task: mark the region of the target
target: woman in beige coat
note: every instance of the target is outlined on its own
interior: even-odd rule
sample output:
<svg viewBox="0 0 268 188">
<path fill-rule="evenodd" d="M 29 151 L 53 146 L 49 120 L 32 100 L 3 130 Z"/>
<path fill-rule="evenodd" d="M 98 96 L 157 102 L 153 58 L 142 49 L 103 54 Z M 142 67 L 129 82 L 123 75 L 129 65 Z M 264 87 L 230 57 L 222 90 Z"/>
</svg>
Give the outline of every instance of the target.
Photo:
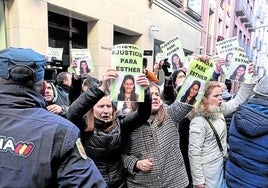
<svg viewBox="0 0 268 188">
<path fill-rule="evenodd" d="M 190 123 L 189 142 L 189 152 L 188 152 L 194 188 L 217 188 L 226 187 L 226 183 L 224 178 L 223 163 L 223 156 L 227 156 L 227 133 L 226 124 L 224 116 L 225 116 L 235 111 L 237 107 L 248 99 L 252 91 L 254 84 L 243 84 L 235 98 L 230 100 L 227 102 L 223 102 L 221 94 L 223 92 L 219 83 L 214 81 L 209 83 L 205 90 L 204 97 L 201 103 L 200 108 L 193 109 L 193 118 Z M 212 123 L 218 134 L 224 151 L 222 154 L 218 145 L 213 131 L 208 122 L 206 118 Z"/>
</svg>

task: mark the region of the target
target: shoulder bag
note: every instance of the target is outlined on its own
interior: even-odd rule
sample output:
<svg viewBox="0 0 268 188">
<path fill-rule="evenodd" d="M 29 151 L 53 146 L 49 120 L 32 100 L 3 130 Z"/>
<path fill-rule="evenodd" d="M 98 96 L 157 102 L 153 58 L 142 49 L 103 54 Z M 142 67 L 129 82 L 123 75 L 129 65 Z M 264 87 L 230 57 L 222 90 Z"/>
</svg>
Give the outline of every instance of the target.
<svg viewBox="0 0 268 188">
<path fill-rule="evenodd" d="M 209 124 L 214 133 L 214 134 L 216 138 L 217 143 L 222 154 L 224 162 L 223 160 L 224 177 L 225 175 L 225 171 L 226 167 L 227 157 L 224 156 L 224 152 L 219 136 L 216 130 L 213 125 L 209 120 L 208 118 L 205 118 Z"/>
</svg>

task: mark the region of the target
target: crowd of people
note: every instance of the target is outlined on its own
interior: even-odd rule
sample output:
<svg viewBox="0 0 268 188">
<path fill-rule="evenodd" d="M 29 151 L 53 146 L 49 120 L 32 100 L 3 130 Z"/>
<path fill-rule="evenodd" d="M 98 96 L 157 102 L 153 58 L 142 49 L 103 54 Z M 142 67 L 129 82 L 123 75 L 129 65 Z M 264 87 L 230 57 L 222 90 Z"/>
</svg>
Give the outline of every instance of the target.
<svg viewBox="0 0 268 188">
<path fill-rule="evenodd" d="M 136 188 L 153 187 L 208 188 L 267 187 L 268 183 L 268 158 L 266 150 L 268 146 L 267 116 L 268 112 L 268 75 L 257 81 L 253 78 L 250 83 L 243 83 L 244 79 L 238 78 L 238 74 L 243 77 L 246 71 L 254 76 L 255 68 L 251 63 L 245 71 L 243 66 L 238 66 L 233 78 L 238 84 L 232 92 L 225 82 L 218 79 L 224 72 L 222 65 L 228 60 L 219 59 L 217 63 L 211 80 L 204 89 L 204 95 L 198 108 L 194 107 L 197 95 L 200 89 L 200 81 L 194 80 L 181 98 L 176 98 L 187 75 L 187 71 L 177 53 L 172 59 L 172 72 L 168 72 L 168 60 L 154 66 L 154 72 L 149 71 L 146 64 L 143 73 L 133 79 L 133 75 L 125 75 L 117 99 L 124 103 L 122 108 L 118 108 L 118 104 L 110 99 L 110 82 L 119 78 L 117 70 L 109 69 L 102 75 L 101 81 L 91 76 L 89 70 L 79 73 L 68 71 L 58 73 L 55 82 L 51 82 L 44 80 L 46 60 L 44 56 L 30 49 L 18 48 L 6 48 L 0 52 L 0 118 L 1 124 L 0 143 L 0 187 L 49 187 L 83 187 Z M 138 102 L 139 95 L 135 93 L 135 84 L 144 88 L 144 102 Z M 76 66 L 72 62 L 68 70 L 72 70 Z M 227 116 L 230 120 L 230 130 L 227 124 Z M 201 56 L 201 60 L 207 61 L 207 57 Z M 233 79 L 230 87 L 234 85 Z"/>
</svg>

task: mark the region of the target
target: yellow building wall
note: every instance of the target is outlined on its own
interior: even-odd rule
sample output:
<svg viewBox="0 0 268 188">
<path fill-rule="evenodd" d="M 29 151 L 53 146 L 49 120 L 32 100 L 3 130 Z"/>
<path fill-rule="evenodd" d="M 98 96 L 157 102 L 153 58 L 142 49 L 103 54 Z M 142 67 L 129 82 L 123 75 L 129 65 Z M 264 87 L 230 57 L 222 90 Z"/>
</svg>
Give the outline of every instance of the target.
<svg viewBox="0 0 268 188">
<path fill-rule="evenodd" d="M 32 48 L 45 55 L 48 45 L 48 11 L 56 12 L 61 14 L 88 22 L 88 47 L 92 55 L 94 63 L 96 67 L 94 76 L 100 77 L 104 70 L 109 68 L 110 62 L 111 48 L 113 44 L 113 34 L 114 28 L 119 28 L 126 33 L 136 34 L 135 44 L 146 50 L 153 50 L 155 38 L 159 41 L 164 42 L 178 35 L 181 39 L 182 45 L 185 49 L 195 52 L 200 45 L 201 39 L 201 25 L 195 21 L 183 12 L 179 12 L 177 8 L 167 3 L 167 0 L 155 0 L 151 7 L 149 7 L 149 1 L 145 0 L 54 0 L 7 0 L 5 9 L 6 15 L 7 46 Z M 148 55 L 148 67 L 151 68 L 153 64 L 153 57 Z M 150 31 L 149 28 L 152 25 L 158 26 L 159 31 Z"/>
</svg>

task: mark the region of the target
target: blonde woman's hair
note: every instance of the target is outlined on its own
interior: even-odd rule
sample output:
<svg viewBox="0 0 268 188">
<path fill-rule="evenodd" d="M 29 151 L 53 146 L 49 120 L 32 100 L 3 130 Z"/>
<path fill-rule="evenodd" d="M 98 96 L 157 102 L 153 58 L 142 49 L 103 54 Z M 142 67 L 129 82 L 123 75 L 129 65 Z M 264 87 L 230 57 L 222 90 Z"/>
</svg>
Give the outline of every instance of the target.
<svg viewBox="0 0 268 188">
<path fill-rule="evenodd" d="M 207 101 L 208 96 L 211 94 L 214 89 L 219 87 L 220 89 L 221 87 L 221 86 L 219 82 L 215 81 L 211 81 L 206 85 L 204 93 L 204 96 L 200 104 L 200 105 L 199 109 L 200 108 L 204 110 L 205 116 L 209 116 L 209 115 L 211 112 L 209 108 L 209 105 Z M 198 110 L 197 108 L 194 108 L 192 112 L 193 112 L 194 116 Z"/>
</svg>

